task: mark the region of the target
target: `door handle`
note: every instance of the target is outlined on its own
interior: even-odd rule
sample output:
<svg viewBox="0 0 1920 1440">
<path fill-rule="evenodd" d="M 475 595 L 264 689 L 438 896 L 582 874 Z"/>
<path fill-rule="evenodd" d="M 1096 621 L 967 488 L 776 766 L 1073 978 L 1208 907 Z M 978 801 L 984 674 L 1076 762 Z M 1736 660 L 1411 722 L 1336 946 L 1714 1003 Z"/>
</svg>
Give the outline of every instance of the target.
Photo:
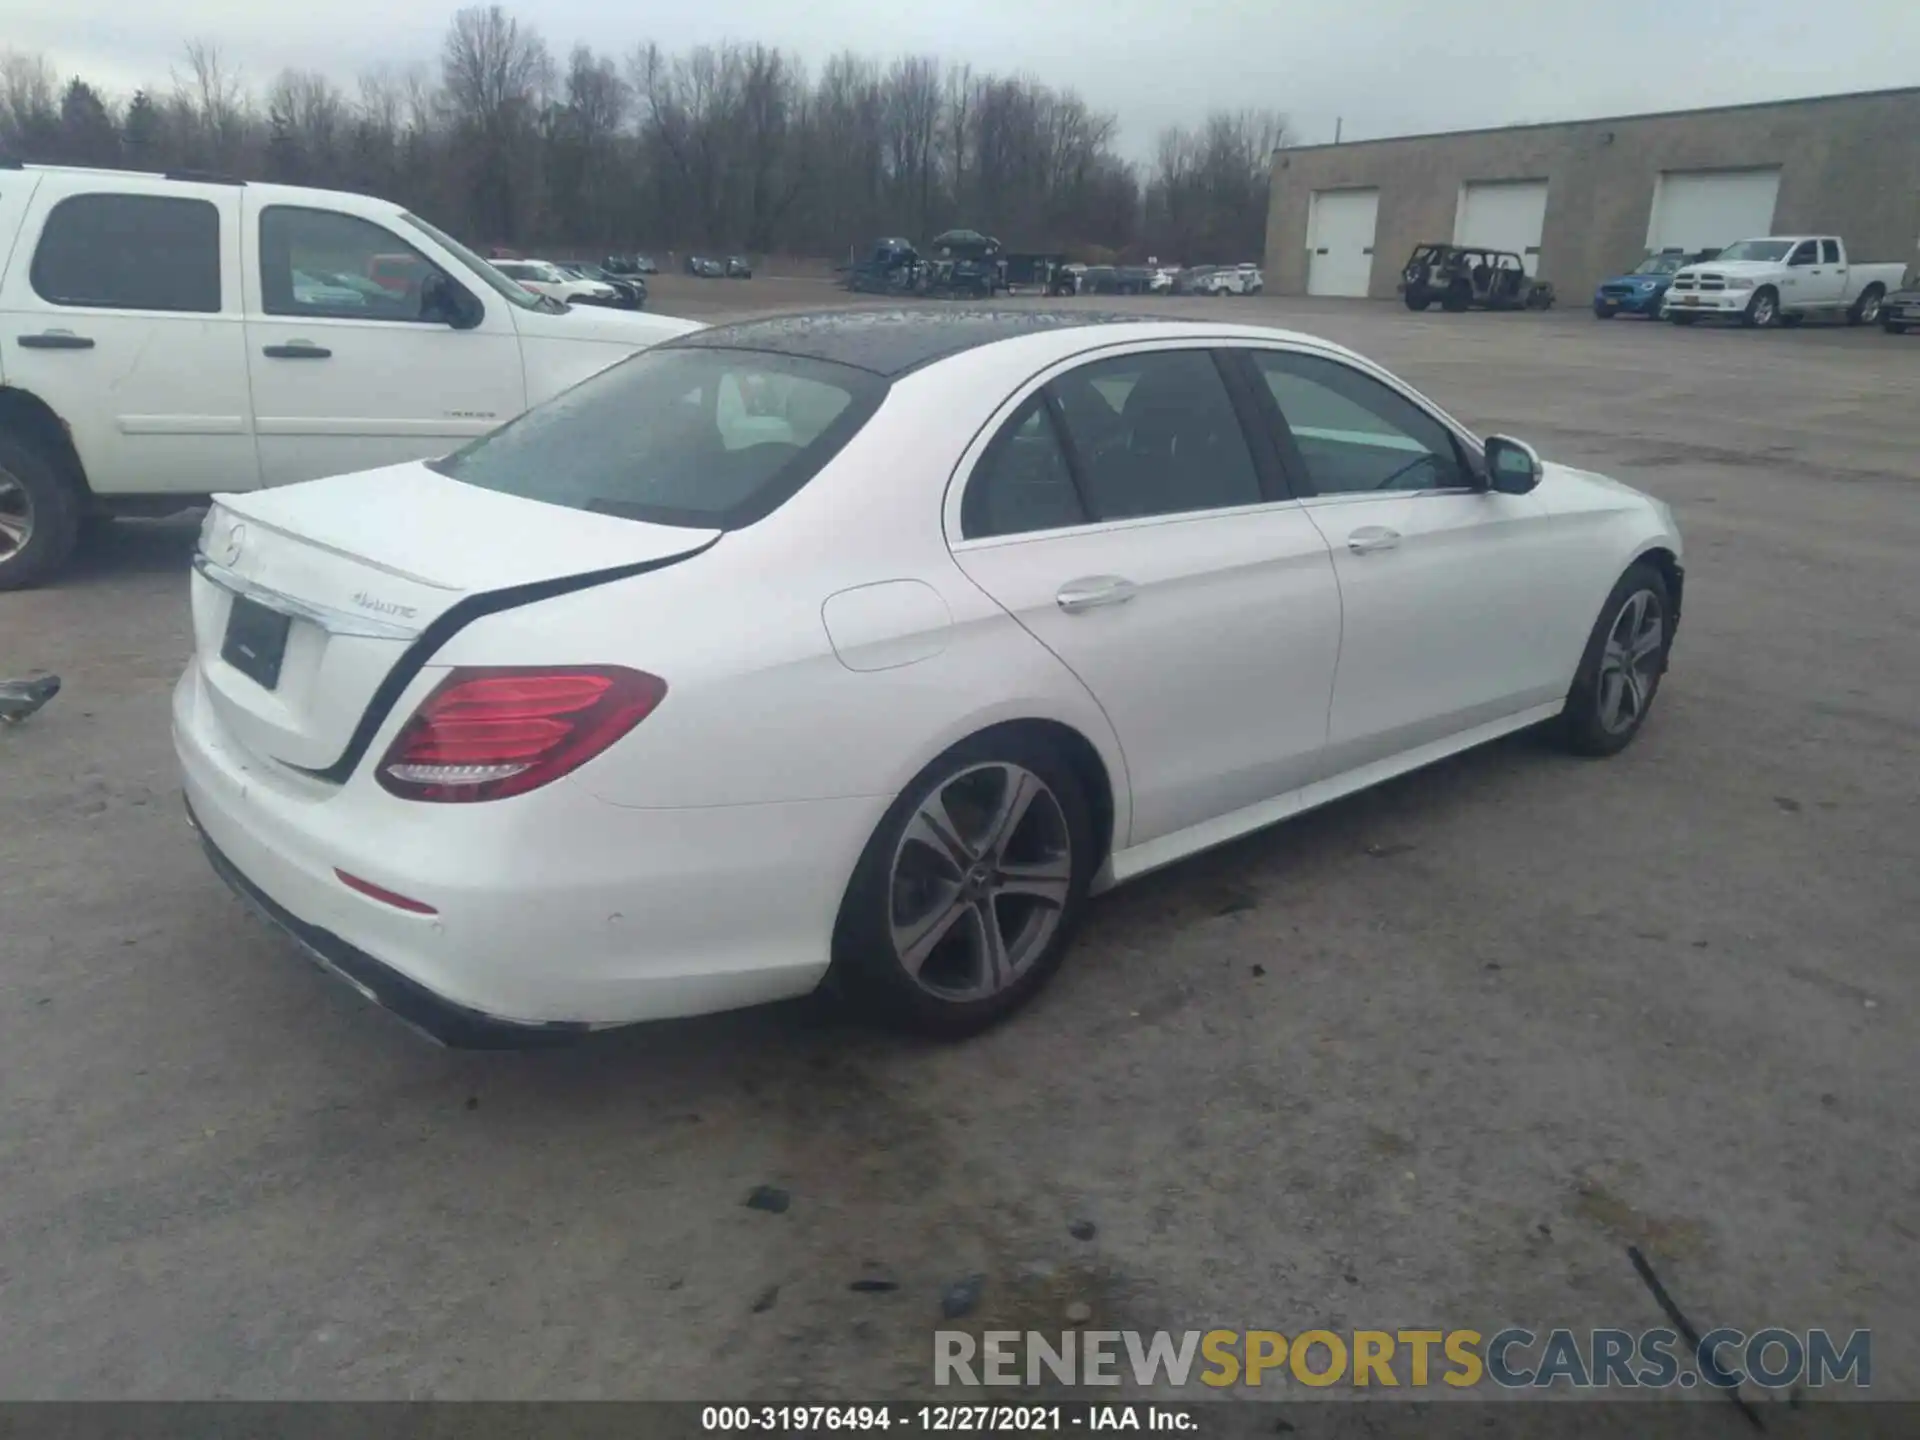
<svg viewBox="0 0 1920 1440">
<path fill-rule="evenodd" d="M 1075 613 L 1103 606 L 1123 603 L 1133 598 L 1137 588 L 1131 581 L 1115 576 L 1094 576 L 1067 582 L 1057 591 L 1056 602 L 1060 609 L 1068 613 Z"/>
<path fill-rule="evenodd" d="M 35 334 L 17 336 L 17 342 L 22 348 L 54 350 L 77 350 L 94 348 L 95 342 L 92 338 L 81 336 L 65 330 L 56 330 Z"/>
<path fill-rule="evenodd" d="M 1362 555 L 1396 548 L 1401 538 L 1399 532 L 1383 526 L 1363 526 L 1350 533 L 1347 543 L 1351 553 Z"/>
<path fill-rule="evenodd" d="M 264 346 L 262 353 L 269 358 L 286 359 L 319 359 L 330 358 L 332 350 L 304 341 L 296 341 L 291 343 Z"/>
</svg>

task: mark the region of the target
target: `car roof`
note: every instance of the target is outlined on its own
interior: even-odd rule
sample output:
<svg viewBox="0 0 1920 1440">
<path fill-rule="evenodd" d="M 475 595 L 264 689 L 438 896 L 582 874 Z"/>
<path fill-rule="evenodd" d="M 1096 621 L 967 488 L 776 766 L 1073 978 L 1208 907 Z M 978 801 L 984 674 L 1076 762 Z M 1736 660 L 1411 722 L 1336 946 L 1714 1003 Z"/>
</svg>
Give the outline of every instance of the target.
<svg viewBox="0 0 1920 1440">
<path fill-rule="evenodd" d="M 713 327 L 676 338 L 671 344 L 685 348 L 725 348 L 755 350 L 826 360 L 892 378 L 974 348 L 1046 331 L 1124 323 L 1151 325 L 1166 323 L 1148 317 L 1079 312 L 979 309 L 921 309 L 898 308 L 830 311 L 786 316 Z"/>
</svg>

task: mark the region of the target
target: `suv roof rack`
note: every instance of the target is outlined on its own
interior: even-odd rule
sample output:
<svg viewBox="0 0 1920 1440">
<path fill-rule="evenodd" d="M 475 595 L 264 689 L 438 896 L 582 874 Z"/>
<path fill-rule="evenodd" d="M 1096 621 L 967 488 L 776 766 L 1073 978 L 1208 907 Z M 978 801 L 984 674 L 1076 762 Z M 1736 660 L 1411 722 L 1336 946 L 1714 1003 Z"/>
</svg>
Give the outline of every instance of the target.
<svg viewBox="0 0 1920 1440">
<path fill-rule="evenodd" d="M 245 179 L 219 172 L 194 169 L 180 169 L 165 171 L 162 177 L 169 180 L 231 185 L 243 187 L 248 183 Z"/>
</svg>

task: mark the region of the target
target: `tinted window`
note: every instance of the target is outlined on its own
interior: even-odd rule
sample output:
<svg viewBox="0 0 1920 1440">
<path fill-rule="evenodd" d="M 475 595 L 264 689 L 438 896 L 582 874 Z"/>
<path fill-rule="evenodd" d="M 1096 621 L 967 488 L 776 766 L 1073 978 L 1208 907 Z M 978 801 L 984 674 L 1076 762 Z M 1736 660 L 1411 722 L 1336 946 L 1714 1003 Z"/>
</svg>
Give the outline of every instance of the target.
<svg viewBox="0 0 1920 1440">
<path fill-rule="evenodd" d="M 442 473 L 478 486 L 573 508 L 664 524 L 734 528 L 758 520 L 796 492 L 859 430 L 885 395 L 885 382 L 870 372 L 825 361 L 761 352 L 666 346 L 647 351 L 616 365 L 436 464 Z"/>
<path fill-rule="evenodd" d="M 962 531 L 966 539 L 1013 535 L 1086 523 L 1086 517 L 1050 411 L 1041 396 L 1035 396 L 993 442 L 969 480 L 962 503 Z"/>
<path fill-rule="evenodd" d="M 1121 357 L 1081 367 L 1051 382 L 1092 518 L 1103 521 L 1256 504 L 1263 500 L 1257 473 L 1234 407 L 1210 353 L 1187 349 Z"/>
<path fill-rule="evenodd" d="M 71 197 L 60 202 L 48 217 L 32 265 L 31 284 L 40 297 L 56 305 L 176 312 L 215 313 L 221 309 L 219 216 L 215 205 L 205 200 L 137 195 L 96 194 Z"/>
<path fill-rule="evenodd" d="M 377 224 L 338 212 L 277 205 L 263 210 L 260 221 L 260 271 L 264 309 L 267 314 L 361 319 L 399 322 L 420 321 L 422 281 L 437 269 L 407 243 Z"/>
<path fill-rule="evenodd" d="M 1471 484 L 1449 430 L 1425 411 L 1381 383 L 1345 365 L 1317 357 L 1280 352 L 1255 352 L 1253 359 L 1285 421 L 1312 488 L 1319 494 L 1454 488 Z"/>
<path fill-rule="evenodd" d="M 1836 240 L 1828 239 L 1821 242 L 1822 259 L 1825 264 L 1837 264 L 1840 260 L 1839 246 Z"/>
<path fill-rule="evenodd" d="M 1816 262 L 1818 258 L 1818 250 L 1816 242 L 1810 240 L 1801 243 L 1794 249 L 1788 263 L 1792 265 L 1808 265 Z"/>
</svg>

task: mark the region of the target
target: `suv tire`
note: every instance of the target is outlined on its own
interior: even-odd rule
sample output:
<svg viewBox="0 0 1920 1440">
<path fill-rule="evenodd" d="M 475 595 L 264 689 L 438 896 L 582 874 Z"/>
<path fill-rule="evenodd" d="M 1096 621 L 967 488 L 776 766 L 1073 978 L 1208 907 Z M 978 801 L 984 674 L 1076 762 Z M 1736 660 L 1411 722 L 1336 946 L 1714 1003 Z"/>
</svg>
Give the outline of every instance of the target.
<svg viewBox="0 0 1920 1440">
<path fill-rule="evenodd" d="M 82 508 L 80 495 L 59 466 L 31 444 L 13 436 L 0 434 L 0 527 L 0 591 L 36 587 L 56 573 L 71 555 L 77 540 Z"/>
</svg>

